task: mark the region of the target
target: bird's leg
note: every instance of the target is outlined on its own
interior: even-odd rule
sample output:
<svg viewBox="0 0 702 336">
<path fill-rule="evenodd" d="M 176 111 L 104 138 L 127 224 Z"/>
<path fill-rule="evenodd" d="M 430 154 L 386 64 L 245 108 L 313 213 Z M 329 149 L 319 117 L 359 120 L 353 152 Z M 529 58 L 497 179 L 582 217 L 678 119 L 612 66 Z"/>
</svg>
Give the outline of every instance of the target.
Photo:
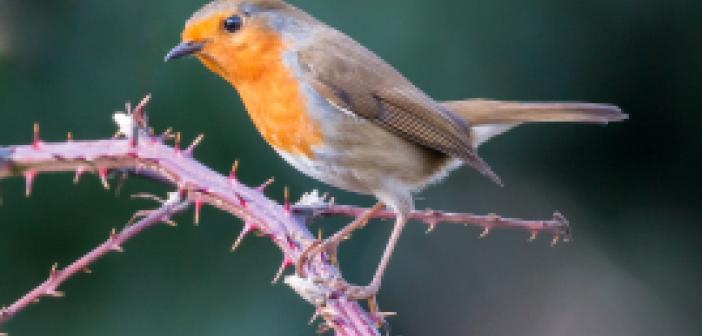
<svg viewBox="0 0 702 336">
<path fill-rule="evenodd" d="M 323 252 L 327 253 L 332 261 L 336 264 L 336 252 L 339 244 L 344 240 L 350 236 L 352 232 L 365 226 L 372 217 L 379 211 L 383 209 L 384 205 L 382 202 L 378 202 L 374 207 L 370 209 L 357 218 L 352 222 L 327 239 L 320 243 L 313 244 L 304 251 L 300 256 L 296 265 L 296 273 L 299 275 L 304 277 L 303 266 L 310 257 Z"/>
<path fill-rule="evenodd" d="M 370 209 L 365 213 L 330 237 L 319 247 L 319 252 L 323 251 L 331 254 L 334 259 L 335 257 L 337 249 L 341 242 L 349 238 L 355 230 L 365 227 L 373 216 L 378 212 L 384 208 L 384 204 L 382 202 L 378 202 Z"/>
<path fill-rule="evenodd" d="M 365 286 L 354 286 L 343 281 L 339 283 L 338 290 L 343 291 L 350 300 L 359 300 L 368 299 L 369 309 L 374 313 L 378 313 L 378 308 L 376 296 L 381 286 L 382 279 L 407 221 L 407 214 L 398 213 L 392 232 L 375 273 L 369 285 Z M 341 241 L 345 239 L 355 230 L 364 227 L 373 216 L 384 207 L 384 203 L 380 202 L 357 218 L 351 223 L 321 243 L 314 244 L 301 255 L 296 267 L 297 274 L 304 276 L 302 272 L 302 267 L 309 257 L 324 252 L 328 254 L 332 260 L 336 259 L 336 250 Z"/>
<path fill-rule="evenodd" d="M 385 249 L 382 257 L 370 284 L 366 287 L 345 285 L 345 288 L 341 288 L 346 294 L 349 299 L 355 300 L 368 299 L 369 301 L 369 307 L 372 311 L 377 312 L 377 304 L 375 298 L 380 288 L 383 276 L 391 258 L 395 248 L 400 238 L 402 232 L 407 220 L 406 214 L 398 214 L 394 227 Z"/>
</svg>

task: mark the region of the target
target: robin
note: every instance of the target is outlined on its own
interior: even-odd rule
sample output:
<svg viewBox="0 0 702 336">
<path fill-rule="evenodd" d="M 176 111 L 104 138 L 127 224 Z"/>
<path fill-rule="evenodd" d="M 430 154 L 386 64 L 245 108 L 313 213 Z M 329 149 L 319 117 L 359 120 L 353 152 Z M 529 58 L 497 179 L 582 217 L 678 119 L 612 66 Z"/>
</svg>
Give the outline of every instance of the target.
<svg viewBox="0 0 702 336">
<path fill-rule="evenodd" d="M 466 164 L 501 186 L 500 178 L 477 153 L 478 146 L 489 139 L 523 123 L 536 122 L 579 122 L 604 124 L 628 118 L 616 106 L 586 103 L 529 103 L 486 100 L 436 101 L 415 86 L 393 67 L 347 35 L 323 23 L 301 10 L 280 0 L 218 0 L 204 6 L 188 20 L 182 33 L 182 42 L 165 56 L 166 61 L 193 54 L 209 69 L 230 83 L 238 92 L 255 127 L 282 158 L 298 170 L 318 180 L 345 190 L 374 196 L 380 201 L 371 211 L 316 247 L 311 253 L 335 250 L 340 240 L 356 228 L 363 226 L 371 215 L 385 205 L 397 213 L 396 222 L 378 267 L 369 286 L 345 286 L 348 296 L 354 299 L 374 298 L 409 214 L 413 209 L 413 193 L 441 180 L 451 171 Z"/>
</svg>

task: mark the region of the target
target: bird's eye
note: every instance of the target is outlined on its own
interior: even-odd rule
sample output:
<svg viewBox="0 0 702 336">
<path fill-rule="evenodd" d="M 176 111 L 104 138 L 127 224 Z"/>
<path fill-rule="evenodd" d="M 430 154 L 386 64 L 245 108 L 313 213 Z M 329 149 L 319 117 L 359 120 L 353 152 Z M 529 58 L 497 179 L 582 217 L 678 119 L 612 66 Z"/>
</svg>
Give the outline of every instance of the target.
<svg viewBox="0 0 702 336">
<path fill-rule="evenodd" d="M 243 21 L 241 17 L 237 15 L 235 15 L 226 19 L 223 24 L 224 25 L 224 29 L 231 33 L 233 33 L 237 31 L 242 28 Z"/>
</svg>

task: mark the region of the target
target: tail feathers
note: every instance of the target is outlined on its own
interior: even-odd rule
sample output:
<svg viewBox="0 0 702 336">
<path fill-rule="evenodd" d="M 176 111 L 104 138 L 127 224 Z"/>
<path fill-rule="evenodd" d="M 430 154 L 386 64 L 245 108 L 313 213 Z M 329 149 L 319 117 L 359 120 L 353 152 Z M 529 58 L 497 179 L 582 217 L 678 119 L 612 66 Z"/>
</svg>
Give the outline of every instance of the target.
<svg viewBox="0 0 702 336">
<path fill-rule="evenodd" d="M 481 158 L 477 153 L 474 152 L 462 157 L 463 162 L 467 164 L 475 169 L 484 176 L 488 178 L 498 185 L 498 186 L 503 187 L 504 185 L 501 179 L 493 170 L 488 163 Z"/>
<path fill-rule="evenodd" d="M 572 122 L 606 124 L 610 122 L 615 122 L 627 119 L 628 115 L 623 113 L 618 107 L 612 105 L 588 103 L 554 102 L 506 102 L 490 100 L 476 99 L 472 100 L 442 102 L 444 107 L 458 116 L 468 121 L 472 126 L 489 125 L 516 125 L 529 122 Z"/>
<path fill-rule="evenodd" d="M 442 102 L 443 106 L 457 116 L 467 121 L 471 127 L 471 136 L 474 146 L 476 147 L 493 137 L 503 133 L 523 123 L 540 122 L 571 122 L 605 124 L 625 120 L 629 117 L 616 106 L 604 104 L 563 102 L 508 102 L 478 99 Z"/>
</svg>

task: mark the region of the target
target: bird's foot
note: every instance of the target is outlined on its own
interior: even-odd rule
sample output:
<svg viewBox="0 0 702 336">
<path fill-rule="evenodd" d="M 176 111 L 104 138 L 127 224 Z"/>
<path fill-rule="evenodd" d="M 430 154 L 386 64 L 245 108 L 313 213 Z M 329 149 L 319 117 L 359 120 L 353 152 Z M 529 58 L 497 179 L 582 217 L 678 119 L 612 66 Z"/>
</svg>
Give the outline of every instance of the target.
<svg viewBox="0 0 702 336">
<path fill-rule="evenodd" d="M 379 291 L 379 286 L 370 285 L 366 286 L 360 286 L 348 285 L 342 289 L 346 297 L 351 300 L 368 300 L 369 305 L 369 309 L 377 311 L 377 303 L 376 298 Z"/>
<path fill-rule="evenodd" d="M 351 300 L 367 300 L 368 309 L 371 314 L 376 320 L 378 326 L 386 329 L 390 327 L 386 320 L 387 317 L 391 317 L 398 314 L 395 312 L 382 312 L 379 307 L 377 300 L 377 295 L 380 288 L 380 282 L 372 283 L 367 286 L 358 286 L 349 284 L 343 280 L 337 283 L 335 288 L 341 296 L 345 296 L 346 299 Z"/>
<path fill-rule="evenodd" d="M 330 237 L 323 241 L 320 237 L 303 251 L 296 264 L 296 274 L 301 277 L 306 277 L 304 270 L 304 265 L 312 258 L 324 254 L 333 265 L 337 266 L 338 262 L 337 255 L 338 246 L 345 240 L 350 238 L 351 234 L 356 230 L 365 226 L 374 215 L 384 207 L 383 202 L 378 202 L 374 207 L 370 209 Z"/>
<path fill-rule="evenodd" d="M 306 273 L 304 269 L 305 264 L 312 258 L 318 255 L 324 254 L 334 266 L 338 266 L 337 249 L 340 242 L 333 241 L 332 237 L 326 240 L 317 239 L 303 251 L 295 264 L 295 270 L 297 275 L 304 278 L 306 277 Z"/>
<path fill-rule="evenodd" d="M 338 280 L 333 287 L 335 291 L 337 291 L 339 296 L 343 296 L 350 300 L 356 301 L 357 300 L 367 300 L 369 309 L 372 313 L 378 313 L 377 295 L 380 288 L 380 283 L 372 283 L 366 286 L 359 286 L 350 284 L 344 280 Z"/>
</svg>

